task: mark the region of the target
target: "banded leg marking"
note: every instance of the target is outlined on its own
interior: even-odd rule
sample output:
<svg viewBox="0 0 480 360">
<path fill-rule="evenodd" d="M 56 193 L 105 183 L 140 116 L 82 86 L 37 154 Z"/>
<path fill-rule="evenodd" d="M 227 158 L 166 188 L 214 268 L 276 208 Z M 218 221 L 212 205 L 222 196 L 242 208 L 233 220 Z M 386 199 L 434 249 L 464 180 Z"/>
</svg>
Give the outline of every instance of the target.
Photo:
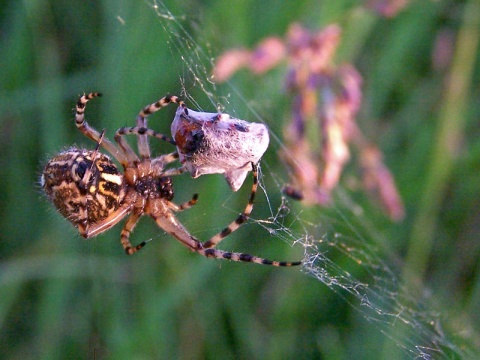
<svg viewBox="0 0 480 360">
<path fill-rule="evenodd" d="M 137 117 L 137 128 L 148 128 L 146 118 L 150 115 L 171 103 L 176 103 L 186 109 L 185 103 L 176 96 L 167 95 L 156 102 L 151 104 L 147 106 L 142 109 Z M 138 147 L 139 153 L 142 159 L 150 158 L 150 150 L 146 134 L 137 134 L 138 138 Z"/>
<path fill-rule="evenodd" d="M 131 244 L 129 239 L 131 234 L 141 215 L 137 213 L 133 213 L 129 218 L 125 224 L 121 232 L 121 243 L 127 255 L 132 255 L 138 251 L 146 245 L 146 240 L 135 246 Z"/>
<path fill-rule="evenodd" d="M 242 253 L 233 253 L 211 248 L 208 249 L 200 249 L 196 250 L 196 252 L 208 258 L 224 259 L 241 262 L 250 262 L 263 265 L 268 265 L 280 267 L 284 267 L 297 266 L 302 264 L 301 260 L 296 262 L 276 261 L 270 260 L 248 254 Z"/>
<path fill-rule="evenodd" d="M 241 225 L 247 221 L 252 211 L 253 211 L 254 201 L 258 185 L 258 176 L 257 165 L 252 164 L 252 168 L 253 182 L 249 200 L 242 214 L 241 213 L 238 217 L 219 233 L 215 235 L 209 240 L 203 243 L 203 247 L 206 249 L 214 247 L 219 243 L 226 237 L 238 229 Z"/>
<path fill-rule="evenodd" d="M 101 142 L 101 146 L 106 150 L 123 165 L 127 165 L 127 156 L 120 151 L 111 141 L 106 138 L 101 139 L 101 134 L 87 123 L 84 115 L 87 102 L 93 98 L 101 96 L 101 94 L 97 92 L 85 94 L 79 98 L 76 105 L 75 122 L 78 129 L 86 136 L 97 143 Z"/>
</svg>

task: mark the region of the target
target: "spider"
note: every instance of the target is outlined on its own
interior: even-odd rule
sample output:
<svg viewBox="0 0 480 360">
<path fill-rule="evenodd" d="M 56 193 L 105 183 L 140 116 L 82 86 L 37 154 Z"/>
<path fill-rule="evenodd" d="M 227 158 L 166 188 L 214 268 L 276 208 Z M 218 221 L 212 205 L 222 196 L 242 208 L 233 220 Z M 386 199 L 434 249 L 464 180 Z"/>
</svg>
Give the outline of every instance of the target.
<svg viewBox="0 0 480 360">
<path fill-rule="evenodd" d="M 179 155 L 175 152 L 151 159 L 148 137 L 153 137 L 175 145 L 174 140 L 147 127 L 147 116 L 174 102 L 188 114 L 188 110 L 183 102 L 177 96 L 167 96 L 144 108 L 137 117 L 137 127 L 123 127 L 117 131 L 114 138 L 116 145 L 105 137 L 105 130 L 101 133 L 93 128 L 85 121 L 84 114 L 87 102 L 102 94 L 90 93 L 80 97 L 76 105 L 75 123 L 80 132 L 98 144 L 94 150 L 89 150 L 72 147 L 53 157 L 44 168 L 41 178 L 41 185 L 48 197 L 63 216 L 73 224 L 83 238 L 90 238 L 108 230 L 129 214 L 121 232 L 121 243 L 127 255 L 134 254 L 146 245 L 146 240 L 137 245 L 131 245 L 130 236 L 141 215 L 150 215 L 159 227 L 175 238 L 192 251 L 209 258 L 225 259 L 277 266 L 289 266 L 300 265 L 302 261 L 294 262 L 274 261 L 242 253 L 227 252 L 215 248 L 222 240 L 246 222 L 253 209 L 253 204 L 258 185 L 257 164 L 250 162 L 253 179 L 253 184 L 248 202 L 242 213 L 223 230 L 204 242 L 192 236 L 176 217 L 175 213 L 185 210 L 195 205 L 199 196 L 194 194 L 191 200 L 179 205 L 172 202 L 174 195 L 173 185 L 170 177 L 185 172 L 184 167 L 165 169 L 166 165 L 178 159 Z M 123 137 L 129 134 L 138 136 L 138 157 Z M 123 166 L 123 175 L 109 157 L 99 152 L 101 146 Z"/>
</svg>

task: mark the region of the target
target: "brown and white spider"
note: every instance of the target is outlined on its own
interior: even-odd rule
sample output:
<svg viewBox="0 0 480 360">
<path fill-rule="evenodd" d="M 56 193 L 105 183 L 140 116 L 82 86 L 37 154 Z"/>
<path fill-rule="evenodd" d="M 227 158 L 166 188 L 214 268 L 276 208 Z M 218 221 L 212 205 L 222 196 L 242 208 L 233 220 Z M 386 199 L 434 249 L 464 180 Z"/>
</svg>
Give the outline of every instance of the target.
<svg viewBox="0 0 480 360">
<path fill-rule="evenodd" d="M 137 117 L 137 126 L 118 129 L 114 138 L 117 146 L 104 137 L 104 132 L 100 133 L 89 125 L 84 118 L 85 105 L 91 99 L 101 95 L 97 92 L 81 96 L 77 103 L 75 121 L 77 128 L 86 136 L 97 143 L 95 150 L 89 150 L 72 147 L 52 158 L 46 165 L 41 178 L 41 185 L 47 195 L 61 214 L 73 224 L 84 238 L 93 237 L 111 228 L 127 215 L 130 215 L 121 232 L 121 242 L 126 253 L 130 255 L 141 249 L 147 242 L 133 246 L 130 241 L 130 235 L 141 216 L 149 215 L 156 221 L 157 225 L 191 250 L 206 257 L 225 259 L 277 266 L 298 266 L 302 262 L 287 262 L 273 261 L 242 253 L 233 253 L 216 249 L 216 245 L 242 225 L 247 220 L 253 209 L 253 203 L 257 188 L 257 165 L 252 162 L 253 184 L 249 200 L 243 212 L 223 230 L 204 243 L 190 234 L 184 226 L 179 222 L 174 213 L 190 208 L 197 202 L 197 193 L 189 202 L 179 205 L 172 202 L 174 191 L 170 176 L 177 175 L 185 171 L 184 167 L 165 170 L 165 165 L 178 159 L 178 153 L 174 152 L 151 159 L 148 136 L 160 139 L 175 145 L 174 140 L 146 127 L 146 117 L 170 103 L 176 103 L 188 114 L 185 104 L 175 96 L 167 96 L 144 108 Z M 137 134 L 139 157 L 124 139 L 125 134 Z M 110 158 L 99 151 L 100 145 L 109 152 L 122 166 L 124 170 L 123 175 Z"/>
</svg>

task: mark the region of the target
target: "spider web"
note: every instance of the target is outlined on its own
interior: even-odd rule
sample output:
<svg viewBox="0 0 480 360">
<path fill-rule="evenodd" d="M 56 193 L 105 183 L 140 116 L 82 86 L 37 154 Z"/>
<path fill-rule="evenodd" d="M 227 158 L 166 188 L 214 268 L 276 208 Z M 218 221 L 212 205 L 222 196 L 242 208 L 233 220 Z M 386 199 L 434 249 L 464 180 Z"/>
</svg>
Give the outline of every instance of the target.
<svg viewBox="0 0 480 360">
<path fill-rule="evenodd" d="M 440 314 L 427 304 L 423 304 L 402 283 L 394 265 L 401 262 L 382 245 L 388 243 L 388 239 L 383 239 L 366 216 L 361 206 L 356 203 L 341 186 L 334 195 L 334 205 L 328 209 L 318 207 L 305 209 L 302 205 L 282 195 L 282 188 L 289 180 L 285 177 L 289 170 L 285 168 L 280 174 L 272 164 L 271 158 L 281 149 L 286 149 L 280 135 L 272 129 L 269 156 L 261 160 L 260 183 L 256 204 L 265 203 L 267 216 L 258 219 L 256 210 L 249 223 L 266 231 L 272 241 L 280 240 L 296 249 L 303 249 L 304 263 L 301 271 L 325 285 L 357 311 L 367 321 L 372 324 L 409 358 L 435 359 L 465 357 L 462 349 L 448 339 L 442 330 Z M 201 43 L 198 34 L 191 36 L 189 19 L 182 15 L 174 15 L 164 3 L 158 0 L 152 0 L 148 4 L 158 17 L 158 22 L 169 38 L 168 46 L 175 57 L 182 62 L 185 73 L 180 78 L 183 89 L 182 95 L 191 109 L 201 110 L 209 105 L 191 94 L 193 90 L 202 92 L 214 108 L 249 121 L 262 122 L 270 126 L 271 119 L 260 113 L 261 104 L 256 104 L 244 98 L 239 90 L 229 82 L 220 88 L 210 79 L 215 56 L 208 43 Z M 248 118 L 234 109 L 233 102 L 243 104 L 248 110 Z M 239 211 L 229 207 L 227 199 L 223 206 L 228 211 Z M 388 346 L 383 349 L 385 357 L 389 354 Z M 205 111 L 213 111 L 211 106 Z M 224 96 L 226 88 L 228 95 Z"/>
</svg>

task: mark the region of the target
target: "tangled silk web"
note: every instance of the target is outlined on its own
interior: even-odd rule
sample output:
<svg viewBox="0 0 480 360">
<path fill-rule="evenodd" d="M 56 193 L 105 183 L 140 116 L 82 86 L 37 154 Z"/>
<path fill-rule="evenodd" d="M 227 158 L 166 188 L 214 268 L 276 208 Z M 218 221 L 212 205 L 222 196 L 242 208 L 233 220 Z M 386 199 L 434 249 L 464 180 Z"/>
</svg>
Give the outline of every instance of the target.
<svg viewBox="0 0 480 360">
<path fill-rule="evenodd" d="M 335 192 L 330 210 L 310 208 L 306 212 L 294 201 L 281 193 L 288 180 L 269 165 L 268 161 L 262 160 L 260 185 L 269 208 L 270 217 L 262 219 L 249 219 L 252 223 L 263 228 L 275 237 L 293 246 L 304 246 L 303 272 L 323 283 L 346 301 L 368 321 L 374 325 L 409 357 L 428 359 L 462 357 L 462 351 L 442 333 L 439 315 L 428 308 L 424 308 L 402 285 L 397 274 L 390 266 L 395 260 L 382 248 L 372 225 L 362 214 L 362 208 L 353 202 L 341 187 Z M 235 115 L 233 109 L 228 108 L 228 99 L 218 95 L 216 84 L 212 81 L 213 57 L 206 45 L 186 31 L 184 25 L 188 18 L 172 14 L 163 2 L 153 0 L 150 6 L 157 15 L 159 24 L 169 38 L 170 51 L 182 62 L 190 82 L 189 87 L 195 86 L 201 89 L 215 108 L 220 102 L 228 114 Z M 248 107 L 254 118 L 248 121 L 266 122 L 259 113 L 252 108 L 235 87 L 225 83 L 232 95 Z M 271 148 L 289 151 L 278 134 L 271 133 Z M 201 106 L 184 90 L 182 96 L 188 102 L 190 108 L 202 110 Z M 278 205 L 271 194 L 276 194 L 281 200 Z"/>
</svg>

